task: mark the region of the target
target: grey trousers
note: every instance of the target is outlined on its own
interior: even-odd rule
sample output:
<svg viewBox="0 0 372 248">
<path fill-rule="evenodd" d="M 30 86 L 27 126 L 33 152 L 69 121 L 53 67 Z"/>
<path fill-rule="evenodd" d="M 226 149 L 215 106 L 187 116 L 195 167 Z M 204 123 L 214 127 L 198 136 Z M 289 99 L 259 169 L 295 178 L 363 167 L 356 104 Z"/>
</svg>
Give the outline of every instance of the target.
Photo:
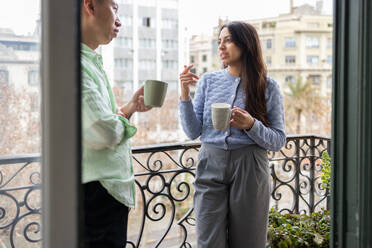
<svg viewBox="0 0 372 248">
<path fill-rule="evenodd" d="M 196 171 L 194 203 L 196 222 L 197 240 L 198 248 L 264 248 L 266 243 L 270 194 L 270 177 L 267 151 L 256 145 L 252 145 L 239 149 L 228 151 L 212 147 L 209 145 L 203 144 L 199 153 Z"/>
</svg>

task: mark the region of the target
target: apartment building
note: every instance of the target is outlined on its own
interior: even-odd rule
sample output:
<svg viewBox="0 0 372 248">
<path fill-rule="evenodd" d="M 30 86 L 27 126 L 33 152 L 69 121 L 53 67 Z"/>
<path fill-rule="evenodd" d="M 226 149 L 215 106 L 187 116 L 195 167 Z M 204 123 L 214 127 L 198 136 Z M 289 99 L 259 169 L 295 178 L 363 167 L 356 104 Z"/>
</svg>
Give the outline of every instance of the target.
<svg viewBox="0 0 372 248">
<path fill-rule="evenodd" d="M 40 100 L 40 95 L 39 91 L 40 83 L 40 75 L 39 71 L 40 51 L 39 44 L 40 34 L 39 29 L 36 29 L 34 33 L 29 35 L 16 35 L 11 29 L 5 28 L 0 28 L 0 87 L 6 87 L 16 93 L 20 93 L 24 94 L 24 99 L 27 97 L 30 101 L 29 103 L 30 111 L 35 112 L 39 112 Z"/>
<path fill-rule="evenodd" d="M 301 78 L 303 82 L 310 80 L 314 85 L 319 87 L 321 92 L 324 94 L 330 93 L 332 81 L 332 41 L 333 19 L 332 15 L 326 15 L 322 14 L 320 0 L 316 7 L 306 4 L 292 8 L 291 13 L 283 14 L 276 17 L 250 20 L 246 20 L 256 28 L 260 38 L 264 57 L 268 70 L 268 74 L 277 80 L 283 90 L 286 90 L 288 83 L 292 83 Z M 228 20 L 219 20 L 219 25 L 215 28 L 213 38 L 209 41 L 204 43 L 212 47 L 212 61 L 210 65 L 213 71 L 220 68 L 217 44 L 219 30 L 222 25 L 228 22 Z M 196 56 L 191 54 L 189 56 Z"/>
<path fill-rule="evenodd" d="M 179 49 L 178 0 L 118 0 L 119 8 L 119 17 L 122 24 L 118 37 L 109 44 L 101 47 L 101 52 L 103 57 L 105 69 L 111 82 L 115 82 L 113 86 L 125 88 L 125 95 L 130 96 L 135 88 L 136 89 L 145 81 L 149 79 L 156 79 L 168 82 L 170 91 L 177 91 Z"/>
<path fill-rule="evenodd" d="M 304 81 L 310 80 L 316 86 L 320 88 L 320 92 L 325 93 L 331 91 L 332 77 L 332 35 L 333 25 L 332 16 L 328 15 L 322 15 L 309 5 L 304 5 L 294 9 L 292 13 L 283 15 L 273 18 L 269 18 L 247 21 L 255 26 L 259 34 L 263 51 L 263 55 L 268 69 L 268 74 L 277 80 L 285 90 L 287 83 L 293 83 L 300 78 Z"/>
<path fill-rule="evenodd" d="M 181 139 L 182 133 L 179 124 L 179 117 L 177 104 L 178 98 L 179 59 L 182 55 L 179 48 L 183 42 L 180 42 L 181 33 L 179 31 L 179 0 L 118 0 L 119 7 L 118 14 L 122 24 L 118 36 L 108 45 L 101 46 L 97 52 L 102 53 L 104 68 L 113 87 L 117 102 L 121 104 L 130 100 L 134 90 L 138 89 L 146 80 L 153 79 L 161 80 L 168 83 L 168 89 L 164 105 L 160 108 L 155 108 L 148 112 L 133 115 L 132 120 L 139 130 L 133 145 L 153 144 L 155 142 L 174 142 Z"/>
<path fill-rule="evenodd" d="M 213 44 L 213 36 L 204 34 L 200 35 L 193 35 L 190 40 L 190 52 L 189 50 L 190 55 L 189 62 L 194 65 L 192 71 L 199 76 L 206 72 L 215 70 L 218 66 L 218 61 L 212 56 L 217 53 L 218 48 L 216 44 Z"/>
<path fill-rule="evenodd" d="M 40 54 L 39 47 L 39 37 L 36 33 L 28 36 L 23 36 L 17 35 L 10 29 L 0 28 L 0 82 L 10 84 L 16 88 L 20 89 L 20 88 L 28 86 L 39 86 L 39 58 Z"/>
</svg>

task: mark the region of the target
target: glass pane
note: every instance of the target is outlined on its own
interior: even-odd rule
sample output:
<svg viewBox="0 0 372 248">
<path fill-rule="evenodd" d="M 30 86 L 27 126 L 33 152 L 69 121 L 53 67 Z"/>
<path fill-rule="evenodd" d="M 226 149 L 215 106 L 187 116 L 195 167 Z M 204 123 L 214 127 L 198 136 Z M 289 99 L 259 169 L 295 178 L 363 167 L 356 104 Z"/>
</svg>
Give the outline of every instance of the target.
<svg viewBox="0 0 372 248">
<path fill-rule="evenodd" d="M 168 151 L 170 143 L 191 141 L 184 133 L 180 122 L 178 106 L 180 94 L 179 75 L 184 65 L 193 64 L 191 71 L 199 76 L 222 69 L 218 43 L 219 31 L 222 25 L 232 20 L 247 21 L 256 29 L 259 37 L 264 60 L 268 67 L 268 75 L 277 81 L 284 99 L 287 135 L 295 134 L 314 133 L 320 136 L 330 136 L 330 114 L 331 110 L 329 81 L 332 76 L 332 65 L 329 61 L 332 55 L 332 17 L 330 0 L 325 1 L 324 9 L 312 1 L 303 0 L 289 12 L 288 6 L 277 0 L 266 0 L 248 10 L 243 7 L 239 16 L 236 6 L 244 6 L 245 0 L 234 0 L 229 4 L 219 0 L 194 0 L 124 1 L 118 1 L 121 25 L 119 35 L 109 43 L 93 49 L 103 57 L 103 69 L 107 75 L 108 86 L 112 88 L 117 109 L 131 101 L 134 92 L 149 80 L 156 79 L 168 82 L 168 90 L 163 106 L 143 113 L 135 113 L 128 121 L 137 128 L 137 133 L 130 140 L 133 156 L 132 160 L 136 183 L 136 208 L 129 213 L 128 241 L 134 248 L 138 244 L 137 239 L 141 234 L 140 247 L 180 247 L 180 243 L 187 247 L 196 247 L 195 228 L 193 222 L 192 204 L 194 172 L 198 151 L 192 150 L 188 156 L 184 149 Z M 295 151 L 303 148 L 305 153 L 310 150 L 309 145 L 313 140 L 321 151 L 327 149 L 329 138 L 324 137 L 310 140 L 296 136 L 293 142 L 301 146 L 291 145 L 282 149 L 283 153 L 271 153 L 270 164 L 277 179 L 287 182 L 271 200 L 271 205 L 281 210 L 289 209 L 294 212 L 294 198 L 298 196 L 300 200 L 298 210 L 308 210 L 307 201 L 320 202 L 315 208 L 325 207 L 326 203 L 323 196 L 317 193 L 296 195 L 291 191 L 295 183 L 294 174 L 290 170 L 296 168 L 304 168 L 301 184 L 306 177 L 315 176 L 308 171 L 308 162 L 313 161 L 314 168 L 320 164 L 319 154 L 313 159 L 312 154 L 303 154 L 304 160 L 296 164 L 285 162 L 289 160 L 294 161 Z M 190 89 L 191 97 L 195 96 L 196 85 Z M 173 187 L 169 182 L 177 184 L 181 183 L 180 188 Z M 214 11 L 207 11 L 212 7 L 221 8 Z M 182 167 L 186 164 L 192 164 L 190 168 Z M 204 16 L 201 21 L 194 16 Z M 187 192 L 184 200 L 180 195 Z M 175 196 L 168 193 L 174 189 Z M 152 150 L 154 145 L 163 145 Z M 311 185 L 307 183 L 299 186 L 304 187 Z M 188 244 L 183 243 L 186 236 Z M 229 11 L 229 5 L 235 7 Z M 270 180 L 274 184 L 274 176 Z M 185 191 L 180 190 L 185 185 Z"/>
<path fill-rule="evenodd" d="M 41 101 L 40 80 L 40 33 L 41 29 L 40 10 L 40 0 L 15 0 L 4 3 L 0 9 L 0 134 L 0 247 L 41 247 L 41 194 L 40 185 L 41 181 L 40 168 L 41 138 L 41 128 L 40 105 Z"/>
</svg>

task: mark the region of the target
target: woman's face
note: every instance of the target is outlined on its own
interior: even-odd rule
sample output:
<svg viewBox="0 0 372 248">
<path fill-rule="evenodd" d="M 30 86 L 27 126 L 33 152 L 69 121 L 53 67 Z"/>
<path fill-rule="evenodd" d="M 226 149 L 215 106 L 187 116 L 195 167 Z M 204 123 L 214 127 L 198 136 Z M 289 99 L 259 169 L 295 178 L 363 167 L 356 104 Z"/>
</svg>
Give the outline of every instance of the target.
<svg viewBox="0 0 372 248">
<path fill-rule="evenodd" d="M 232 40 L 231 34 L 230 33 L 227 27 L 226 27 L 221 30 L 218 41 L 219 45 L 219 53 L 221 60 L 222 61 L 224 65 L 235 65 L 240 63 L 241 61 L 241 57 L 242 53 L 241 49 L 237 46 L 235 44 Z"/>
</svg>

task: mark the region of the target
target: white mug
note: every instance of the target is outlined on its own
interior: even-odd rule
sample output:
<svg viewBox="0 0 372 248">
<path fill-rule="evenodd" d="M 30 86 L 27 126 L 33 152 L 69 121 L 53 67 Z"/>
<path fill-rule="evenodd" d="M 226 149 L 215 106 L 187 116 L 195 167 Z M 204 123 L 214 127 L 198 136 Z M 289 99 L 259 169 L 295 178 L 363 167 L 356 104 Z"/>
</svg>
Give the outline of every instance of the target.
<svg viewBox="0 0 372 248">
<path fill-rule="evenodd" d="M 230 120 L 231 116 L 231 105 L 226 103 L 214 103 L 211 105 L 212 121 L 213 125 L 216 130 L 225 130 L 229 125 Z"/>
</svg>

